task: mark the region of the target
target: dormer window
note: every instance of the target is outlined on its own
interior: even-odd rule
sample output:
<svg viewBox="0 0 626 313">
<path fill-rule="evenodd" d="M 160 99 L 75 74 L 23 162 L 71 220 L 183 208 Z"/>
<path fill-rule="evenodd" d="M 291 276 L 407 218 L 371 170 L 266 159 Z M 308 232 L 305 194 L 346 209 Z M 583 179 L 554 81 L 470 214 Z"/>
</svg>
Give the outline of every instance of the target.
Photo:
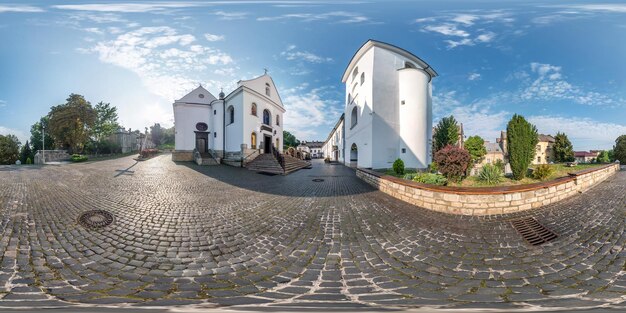
<svg viewBox="0 0 626 313">
<path fill-rule="evenodd" d="M 266 96 L 270 97 L 270 87 L 269 83 L 266 83 L 265 91 L 266 95 Z"/>
</svg>

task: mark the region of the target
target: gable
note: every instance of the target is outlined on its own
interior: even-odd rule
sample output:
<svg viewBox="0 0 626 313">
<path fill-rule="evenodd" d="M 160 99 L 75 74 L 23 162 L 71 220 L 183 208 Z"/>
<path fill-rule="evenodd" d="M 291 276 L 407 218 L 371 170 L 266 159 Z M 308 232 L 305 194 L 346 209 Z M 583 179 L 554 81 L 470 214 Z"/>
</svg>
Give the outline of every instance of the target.
<svg viewBox="0 0 626 313">
<path fill-rule="evenodd" d="M 203 87 L 201 85 L 195 89 L 184 96 L 180 99 L 175 101 L 178 102 L 190 103 L 199 104 L 209 104 L 217 98 L 210 93 L 210 92 Z"/>
<path fill-rule="evenodd" d="M 281 107 L 284 107 L 281 99 L 273 80 L 269 75 L 266 74 L 259 77 L 250 80 L 240 81 L 238 82 L 238 86 L 243 86 L 253 90 L 262 96 L 268 98 L 272 101 L 277 104 Z M 269 87 L 269 97 L 266 93 L 266 88 Z"/>
</svg>

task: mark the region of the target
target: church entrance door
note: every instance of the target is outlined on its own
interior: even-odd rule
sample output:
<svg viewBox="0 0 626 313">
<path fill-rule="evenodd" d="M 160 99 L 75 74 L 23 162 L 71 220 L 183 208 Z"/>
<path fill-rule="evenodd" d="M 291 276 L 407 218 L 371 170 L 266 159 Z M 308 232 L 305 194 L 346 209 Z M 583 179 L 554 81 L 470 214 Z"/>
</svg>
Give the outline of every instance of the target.
<svg viewBox="0 0 626 313">
<path fill-rule="evenodd" d="M 200 153 L 204 153 L 208 152 L 208 132 L 196 132 L 196 148 Z"/>
<path fill-rule="evenodd" d="M 271 153 L 272 137 L 267 135 L 264 135 L 264 153 Z"/>
</svg>

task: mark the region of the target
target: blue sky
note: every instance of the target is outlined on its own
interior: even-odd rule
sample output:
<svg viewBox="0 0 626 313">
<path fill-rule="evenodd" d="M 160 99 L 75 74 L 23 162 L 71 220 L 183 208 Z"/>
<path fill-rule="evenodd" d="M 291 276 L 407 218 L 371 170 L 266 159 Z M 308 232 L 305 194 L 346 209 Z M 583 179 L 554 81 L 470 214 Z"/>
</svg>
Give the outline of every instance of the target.
<svg viewBox="0 0 626 313">
<path fill-rule="evenodd" d="M 49 111 L 50 106 L 62 103 L 70 93 L 84 94 L 93 104 L 103 100 L 117 106 L 123 126 L 142 129 L 156 122 L 170 127 L 173 122 L 171 103 L 201 83 L 214 94 L 232 90 L 238 80 L 259 76 L 267 68 L 277 84 L 286 108 L 285 127 L 299 138 L 324 140 L 343 109 L 344 96 L 341 75 L 354 52 L 369 38 L 394 44 L 412 52 L 430 64 L 441 75 L 433 81 L 435 121 L 451 113 L 464 124 L 467 135 L 480 135 L 492 142 L 513 113 L 524 114 L 543 133 L 567 132 L 576 150 L 609 149 L 618 135 L 626 132 L 626 4 L 617 2 L 543 1 L 286 1 L 180 1 L 176 2 L 44 1 L 0 1 L 0 133 L 14 133 L 24 141 L 29 135 L 30 126 Z"/>
</svg>

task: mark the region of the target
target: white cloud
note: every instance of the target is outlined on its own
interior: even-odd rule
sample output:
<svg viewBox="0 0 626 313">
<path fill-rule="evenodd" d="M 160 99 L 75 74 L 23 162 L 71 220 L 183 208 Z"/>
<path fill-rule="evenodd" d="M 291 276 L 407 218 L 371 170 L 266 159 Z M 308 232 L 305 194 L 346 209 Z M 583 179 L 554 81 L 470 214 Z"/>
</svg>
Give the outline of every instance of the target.
<svg viewBox="0 0 626 313">
<path fill-rule="evenodd" d="M 626 4 L 584 4 L 582 5 L 573 5 L 563 6 L 565 7 L 573 9 L 577 9 L 591 11 L 598 11 L 616 13 L 626 13 Z"/>
<path fill-rule="evenodd" d="M 475 41 L 485 43 L 490 42 L 494 39 L 495 35 L 495 33 L 491 32 L 485 32 L 487 33 L 480 34 L 480 35 L 476 37 Z"/>
<path fill-rule="evenodd" d="M 0 107 L 2 107 L 6 106 L 6 103 L 8 103 L 4 100 L 0 100 Z"/>
<path fill-rule="evenodd" d="M 98 13 L 78 12 L 74 12 L 69 15 L 69 19 L 77 21 L 89 21 L 94 22 L 99 24 L 112 23 L 124 23 L 129 21 L 123 18 L 119 14 L 111 13 Z"/>
<path fill-rule="evenodd" d="M 626 125 L 600 122 L 589 118 L 553 116 L 545 115 L 527 117 L 529 121 L 537 126 L 540 133 L 555 134 L 560 131 L 566 133 L 573 144 L 575 150 L 611 149 L 616 138 L 621 135 L 626 134 Z"/>
<path fill-rule="evenodd" d="M 85 28 L 84 30 L 91 33 L 99 34 L 103 34 L 102 30 L 99 30 L 101 29 L 94 27 L 90 27 L 92 28 Z"/>
<path fill-rule="evenodd" d="M 276 16 L 268 17 L 261 17 L 257 18 L 257 21 L 275 21 L 294 20 L 298 20 L 302 22 L 325 21 L 331 21 L 335 23 L 358 23 L 369 22 L 370 20 L 369 18 L 363 15 L 357 13 L 341 11 L 332 11 L 334 12 L 320 13 L 322 14 L 310 13 L 301 13 L 285 14 Z"/>
<path fill-rule="evenodd" d="M 17 13 L 33 13 L 44 12 L 44 10 L 38 7 L 27 5 L 18 5 L 0 4 L 0 13 L 10 12 Z"/>
<path fill-rule="evenodd" d="M 286 60 L 294 60 L 305 61 L 311 63 L 319 63 L 332 62 L 334 59 L 327 57 L 322 57 L 314 54 L 307 51 L 297 51 L 295 45 L 289 45 L 286 50 L 280 53 L 281 56 L 285 57 Z"/>
<path fill-rule="evenodd" d="M 10 134 L 14 135 L 20 140 L 21 144 L 25 144 L 26 141 L 30 139 L 30 135 L 23 131 L 6 127 L 0 125 L 0 135 L 10 135 Z"/>
<path fill-rule="evenodd" d="M 459 123 L 463 123 L 464 131 L 467 136 L 478 135 L 487 140 L 493 140 L 500 132 L 509 118 L 510 113 L 503 111 L 494 111 L 491 109 L 492 101 L 484 101 L 480 100 L 472 103 L 463 103 L 455 91 L 448 91 L 446 92 L 438 92 L 433 95 L 433 108 L 435 119 L 435 123 L 443 117 L 453 115 Z"/>
<path fill-rule="evenodd" d="M 204 5 L 203 3 L 185 2 L 150 2 L 148 3 L 117 3 L 95 4 L 75 4 L 53 5 L 52 7 L 57 9 L 64 10 L 82 11 L 105 12 L 136 13 L 161 11 L 178 8 L 194 7 Z"/>
<path fill-rule="evenodd" d="M 460 37 L 460 39 L 445 39 L 444 41 L 449 49 L 452 49 L 461 46 L 473 46 L 479 44 L 484 44 L 492 42 L 498 37 L 494 30 L 487 30 L 489 28 L 501 30 L 503 25 L 508 25 L 514 21 L 510 13 L 501 11 L 488 11 L 481 13 L 472 12 L 470 13 L 459 13 L 415 19 L 415 23 L 427 24 L 421 27 L 421 31 L 435 33 L 450 37 Z"/>
<path fill-rule="evenodd" d="M 221 41 L 225 39 L 225 36 L 223 35 L 218 35 L 207 33 L 204 34 L 206 40 L 212 42 L 217 41 Z"/>
<path fill-rule="evenodd" d="M 173 28 L 166 26 L 159 27 L 144 27 L 118 35 L 114 40 L 98 42 L 90 48 L 78 50 L 87 53 L 96 53 L 101 61 L 128 69 L 135 73 L 141 78 L 144 85 L 153 93 L 170 101 L 179 97 L 192 86 L 201 80 L 193 77 L 200 77 L 207 68 L 211 66 L 232 64 L 233 60 L 229 55 L 219 50 L 194 43 L 195 37 L 189 34 L 180 34 Z"/>
<path fill-rule="evenodd" d="M 468 80 L 472 81 L 477 80 L 479 80 L 481 78 L 481 74 L 477 73 L 470 73 L 468 76 Z"/>
<path fill-rule="evenodd" d="M 319 88 L 304 92 L 306 85 L 294 88 L 283 91 L 283 101 L 286 111 L 284 118 L 285 125 L 284 128 L 295 135 L 298 139 L 305 140 L 316 140 L 326 136 L 327 134 L 318 132 L 317 127 L 325 125 L 333 125 L 338 119 L 341 114 L 337 101 L 322 99 L 323 88 Z"/>
<path fill-rule="evenodd" d="M 450 40 L 446 40 L 444 41 L 448 44 L 448 48 L 451 49 L 455 48 L 455 47 L 467 45 L 468 46 L 473 46 L 475 42 L 470 39 L 465 38 L 465 39 L 460 40 L 458 41 Z"/>
<path fill-rule="evenodd" d="M 592 91 L 587 91 L 580 87 L 572 84 L 565 80 L 563 76 L 561 67 L 548 64 L 534 62 L 530 64 L 531 73 L 533 73 L 537 76 L 531 80 L 530 84 L 521 90 L 520 97 L 523 100 L 570 100 L 580 104 L 591 105 L 614 106 L 619 106 L 623 104 L 621 100 L 616 100 L 606 95 Z"/>
<path fill-rule="evenodd" d="M 467 31 L 457 29 L 456 25 L 452 24 L 443 24 L 441 25 L 429 25 L 425 27 L 424 26 L 424 30 L 435 32 L 448 36 L 468 37 L 470 35 Z"/>
<path fill-rule="evenodd" d="M 240 12 L 228 11 L 230 12 L 222 11 L 216 11 L 211 14 L 219 16 L 221 20 L 237 20 L 244 19 L 250 14 L 247 12 Z"/>
</svg>

